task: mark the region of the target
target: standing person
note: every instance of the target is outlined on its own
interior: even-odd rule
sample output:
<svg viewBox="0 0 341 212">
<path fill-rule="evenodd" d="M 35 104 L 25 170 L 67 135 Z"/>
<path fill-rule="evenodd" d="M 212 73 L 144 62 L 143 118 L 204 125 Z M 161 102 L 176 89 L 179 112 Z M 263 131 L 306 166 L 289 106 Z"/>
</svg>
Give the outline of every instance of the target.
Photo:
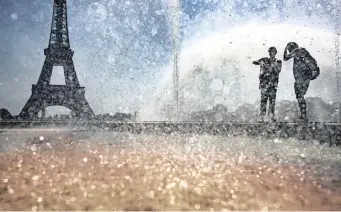
<svg viewBox="0 0 341 212">
<path fill-rule="evenodd" d="M 270 58 L 265 57 L 253 62 L 254 65 L 260 65 L 260 72 L 259 79 L 260 81 L 259 88 L 261 92 L 261 96 L 260 117 L 260 122 L 264 122 L 264 117 L 266 113 L 267 102 L 269 98 L 269 107 L 268 114 L 271 118 L 271 121 L 275 121 L 275 103 L 279 77 L 279 73 L 281 72 L 282 65 L 282 61 L 275 58 L 277 51 L 275 47 L 270 47 L 268 50 Z"/>
<path fill-rule="evenodd" d="M 302 121 L 307 122 L 306 111 L 306 102 L 304 97 L 310 85 L 310 81 L 315 79 L 319 76 L 320 72 L 319 68 L 317 65 L 316 61 L 305 48 L 300 48 L 297 43 L 293 42 L 287 43 L 284 53 L 284 61 L 288 61 L 289 59 L 294 58 L 293 68 L 293 72 L 295 81 L 294 87 L 296 96 L 299 106 L 301 115 L 297 121 Z"/>
</svg>

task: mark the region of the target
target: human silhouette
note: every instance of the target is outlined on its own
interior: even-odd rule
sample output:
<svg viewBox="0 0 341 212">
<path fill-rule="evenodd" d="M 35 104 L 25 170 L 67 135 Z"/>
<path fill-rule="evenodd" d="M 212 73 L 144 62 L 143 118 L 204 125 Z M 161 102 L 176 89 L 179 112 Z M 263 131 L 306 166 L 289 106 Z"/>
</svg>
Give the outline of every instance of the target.
<svg viewBox="0 0 341 212">
<path fill-rule="evenodd" d="M 295 78 L 294 88 L 296 96 L 299 106 L 301 115 L 298 119 L 299 122 L 304 121 L 302 122 L 307 122 L 306 111 L 306 102 L 304 97 L 310 85 L 310 81 L 315 79 L 319 76 L 320 72 L 319 68 L 317 65 L 316 61 L 305 48 L 299 47 L 297 43 L 293 42 L 289 42 L 286 47 L 284 53 L 284 61 L 288 61 L 289 59 L 294 58 L 293 68 L 294 80 Z"/>
<path fill-rule="evenodd" d="M 269 100 L 269 107 L 268 114 L 271 118 L 271 121 L 275 121 L 275 106 L 276 96 L 279 78 L 279 74 L 281 71 L 282 65 L 282 61 L 275 58 L 277 51 L 275 47 L 270 47 L 268 50 L 270 58 L 265 57 L 253 62 L 254 65 L 260 65 L 260 73 L 259 78 L 260 82 L 259 87 L 261 94 L 260 117 L 260 122 L 264 122 L 264 117 L 266 114 L 267 101 Z"/>
</svg>

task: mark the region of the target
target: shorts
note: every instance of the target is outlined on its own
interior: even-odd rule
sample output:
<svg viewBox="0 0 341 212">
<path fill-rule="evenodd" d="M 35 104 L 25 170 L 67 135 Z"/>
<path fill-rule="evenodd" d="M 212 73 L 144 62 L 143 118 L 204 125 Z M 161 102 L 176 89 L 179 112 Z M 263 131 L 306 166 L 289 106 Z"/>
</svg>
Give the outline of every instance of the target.
<svg viewBox="0 0 341 212">
<path fill-rule="evenodd" d="M 297 95 L 304 95 L 306 94 L 310 84 L 310 80 L 305 80 L 303 81 L 296 81 L 294 85 L 295 93 Z"/>
</svg>

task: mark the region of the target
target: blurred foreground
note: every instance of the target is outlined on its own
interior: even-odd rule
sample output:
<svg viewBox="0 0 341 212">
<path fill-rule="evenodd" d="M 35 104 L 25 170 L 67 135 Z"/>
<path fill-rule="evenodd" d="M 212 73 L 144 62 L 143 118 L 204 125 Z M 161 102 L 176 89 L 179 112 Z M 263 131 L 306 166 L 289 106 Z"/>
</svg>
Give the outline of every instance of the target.
<svg viewBox="0 0 341 212">
<path fill-rule="evenodd" d="M 102 132 L 75 132 L 68 130 L 26 130 L 6 130 L 0 133 L 0 190 L 0 210 L 205 210 L 341 210 L 341 148 L 324 145 L 311 141 L 299 141 L 292 139 L 281 140 L 277 139 L 271 140 L 241 137 L 234 138 L 204 135 L 177 135 L 159 136 L 148 134 L 133 135 L 126 133 Z"/>
</svg>

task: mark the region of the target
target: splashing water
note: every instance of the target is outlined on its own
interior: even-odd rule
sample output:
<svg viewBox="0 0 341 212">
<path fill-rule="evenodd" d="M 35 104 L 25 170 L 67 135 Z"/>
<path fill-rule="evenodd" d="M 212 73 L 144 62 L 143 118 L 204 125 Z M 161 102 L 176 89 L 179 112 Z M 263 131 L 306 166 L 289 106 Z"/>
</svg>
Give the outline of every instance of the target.
<svg viewBox="0 0 341 212">
<path fill-rule="evenodd" d="M 175 104 L 174 110 L 177 112 L 173 115 L 175 116 L 177 121 L 179 120 L 179 68 L 178 66 L 180 42 L 180 4 L 179 0 L 170 0 L 172 1 L 168 1 L 169 12 L 170 14 L 168 15 L 172 33 L 172 40 L 173 48 L 172 46 L 173 56 L 173 82 L 174 106 Z"/>
<path fill-rule="evenodd" d="M 217 104 L 227 105 L 229 111 L 234 110 L 239 106 L 246 103 L 253 103 L 259 100 L 258 79 L 259 67 L 252 65 L 252 61 L 268 55 L 267 49 L 271 46 L 275 46 L 278 51 L 277 58 L 282 60 L 284 48 L 288 42 L 293 41 L 306 48 L 317 60 L 322 72 L 318 80 L 312 82 L 307 95 L 321 97 L 326 101 L 334 101 L 338 98 L 336 94 L 337 89 L 335 75 L 335 31 L 332 23 L 328 23 L 331 19 L 317 10 L 315 14 L 306 14 L 308 6 L 301 14 L 298 10 L 290 10 L 290 8 L 303 8 L 298 2 L 286 1 L 280 15 L 277 9 L 270 8 L 263 13 L 270 15 L 266 18 L 258 17 L 250 13 L 249 16 L 240 16 L 236 11 L 228 10 L 226 4 L 218 10 L 199 19 L 194 23 L 192 29 L 185 32 L 185 36 L 181 46 L 179 62 L 180 71 L 179 82 L 179 102 L 181 109 L 180 117 L 185 117 L 192 112 L 210 109 Z M 142 109 L 140 120 L 172 120 L 174 103 L 170 92 L 173 88 L 171 83 L 173 70 L 171 63 L 164 68 L 166 73 L 160 83 L 158 91 L 150 101 L 149 105 Z M 296 100 L 293 87 L 294 81 L 292 71 L 292 60 L 283 64 L 277 95 L 277 100 Z"/>
<path fill-rule="evenodd" d="M 337 88 L 337 93 L 341 92 L 340 91 L 340 59 L 339 54 L 340 30 L 339 21 L 336 25 L 335 23 L 335 31 L 336 35 L 335 42 L 335 56 L 336 74 L 336 78 L 337 84 L 336 82 Z M 339 117 L 337 121 L 340 123 L 340 101 L 338 98 L 338 116 L 336 117 Z"/>
</svg>

